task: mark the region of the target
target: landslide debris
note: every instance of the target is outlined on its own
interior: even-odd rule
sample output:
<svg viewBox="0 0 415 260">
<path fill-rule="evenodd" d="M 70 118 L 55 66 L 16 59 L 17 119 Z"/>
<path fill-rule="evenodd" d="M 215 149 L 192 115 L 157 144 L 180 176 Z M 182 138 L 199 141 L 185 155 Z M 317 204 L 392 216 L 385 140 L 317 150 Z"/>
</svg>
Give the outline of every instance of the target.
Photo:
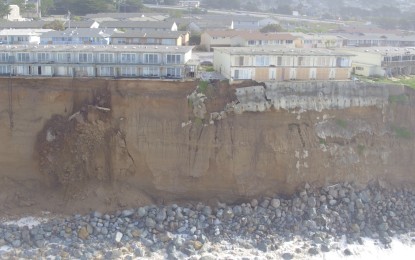
<svg viewBox="0 0 415 260">
<path fill-rule="evenodd" d="M 52 185 L 62 185 L 66 191 L 79 185 L 88 180 L 94 179 L 101 181 L 109 181 L 111 178 L 111 151 L 112 141 L 117 132 L 116 128 L 112 127 L 110 121 L 110 109 L 97 106 L 86 105 L 81 108 L 81 110 L 69 116 L 55 115 L 46 123 L 42 131 L 38 134 L 36 146 L 36 151 L 41 172 L 44 173 Z"/>
</svg>

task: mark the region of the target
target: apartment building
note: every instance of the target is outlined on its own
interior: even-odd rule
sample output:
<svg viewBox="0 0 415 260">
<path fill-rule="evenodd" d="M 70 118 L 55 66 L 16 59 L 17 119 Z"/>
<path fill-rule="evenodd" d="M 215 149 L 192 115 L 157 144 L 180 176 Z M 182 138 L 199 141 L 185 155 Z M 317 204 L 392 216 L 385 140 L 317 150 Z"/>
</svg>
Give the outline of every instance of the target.
<svg viewBox="0 0 415 260">
<path fill-rule="evenodd" d="M 43 33 L 46 33 L 52 31 L 51 29 L 4 29 L 0 31 L 0 44 L 39 44 L 40 42 L 40 38 Z"/>
<path fill-rule="evenodd" d="M 97 28 L 79 28 L 69 29 L 69 28 L 63 31 L 52 31 L 44 33 L 40 36 L 40 44 L 44 45 L 48 45 L 77 44 L 107 45 L 110 43 L 110 37 L 114 32 L 114 28 L 113 30 L 109 29 L 108 30 Z"/>
<path fill-rule="evenodd" d="M 144 31 L 146 32 L 132 30 L 130 31 L 122 32 L 118 32 L 111 35 L 111 44 L 122 44 L 151 45 L 170 45 L 177 46 L 188 45 L 190 36 L 189 32 L 183 31 L 168 31 L 164 32 L 156 31 Z"/>
<path fill-rule="evenodd" d="M 365 76 L 388 76 L 388 77 L 400 75 L 415 75 L 415 48 L 413 47 L 404 48 L 386 47 L 369 47 L 367 48 L 353 48 L 343 49 L 343 51 L 354 55 L 352 61 L 352 70 L 354 74 Z"/>
<path fill-rule="evenodd" d="M 351 70 L 351 60 L 352 54 L 337 52 L 325 49 L 314 49 L 310 50 L 302 49 L 278 48 L 259 48 L 245 47 L 231 48 L 214 48 L 214 69 L 232 81 L 246 80 L 267 81 L 308 80 L 345 80 L 350 78 Z"/>
<path fill-rule="evenodd" d="M 50 77 L 54 76 L 69 77 L 131 77 L 154 78 L 170 78 L 175 79 L 184 78 L 192 68 L 185 64 L 191 59 L 192 50 L 192 46 L 163 46 L 121 45 L 114 46 L 108 45 L 101 45 L 97 46 L 89 45 L 61 45 L 27 46 L 17 45 L 15 46 L 0 46 L 0 74 L 6 76 L 46 76 Z"/>
</svg>

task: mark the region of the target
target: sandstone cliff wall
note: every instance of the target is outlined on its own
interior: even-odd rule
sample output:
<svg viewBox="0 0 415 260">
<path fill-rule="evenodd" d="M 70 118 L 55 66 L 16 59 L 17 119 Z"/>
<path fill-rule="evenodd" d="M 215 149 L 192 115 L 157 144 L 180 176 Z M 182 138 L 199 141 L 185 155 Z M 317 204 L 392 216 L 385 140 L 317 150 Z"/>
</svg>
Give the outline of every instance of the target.
<svg viewBox="0 0 415 260">
<path fill-rule="evenodd" d="M 413 173 L 415 144 L 414 91 L 403 87 L 380 85 L 368 85 L 342 82 L 284 83 L 243 88 L 220 84 L 208 87 L 202 101 L 206 113 L 195 113 L 195 102 L 188 100 L 197 84 L 193 82 L 178 82 L 88 79 L 14 79 L 0 78 L 0 208 L 1 212 L 24 212 L 36 210 L 69 211 L 94 208 L 111 209 L 162 200 L 224 200 L 231 201 L 275 192 L 288 194 L 306 182 L 317 186 L 340 181 L 352 181 L 362 184 L 379 179 L 398 185 L 405 184 L 412 185 L 415 180 Z"/>
</svg>

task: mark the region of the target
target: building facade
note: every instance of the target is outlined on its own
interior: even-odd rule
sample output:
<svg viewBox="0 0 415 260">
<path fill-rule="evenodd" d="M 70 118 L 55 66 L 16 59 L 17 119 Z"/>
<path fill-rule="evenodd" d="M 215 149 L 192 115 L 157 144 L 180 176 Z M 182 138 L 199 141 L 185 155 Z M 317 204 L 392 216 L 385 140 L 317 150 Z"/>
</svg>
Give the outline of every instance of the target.
<svg viewBox="0 0 415 260">
<path fill-rule="evenodd" d="M 146 45 L 168 45 L 177 46 L 188 45 L 190 36 L 188 32 L 184 31 L 170 31 L 166 32 L 150 31 L 145 32 L 137 31 L 127 31 L 125 32 L 118 32 L 111 35 L 111 44 L 120 44 L 127 45 L 125 44 Z"/>
<path fill-rule="evenodd" d="M 364 76 L 385 76 L 389 77 L 401 75 L 415 75 L 415 47 L 404 48 L 384 47 L 372 47 L 370 48 L 356 48 L 344 49 L 344 51 L 354 55 L 352 61 L 353 74 Z"/>
<path fill-rule="evenodd" d="M 351 54 L 329 51 L 331 50 L 317 49 L 310 50 L 298 49 L 249 48 L 242 47 L 238 48 L 214 48 L 214 69 L 232 81 L 246 80 L 267 81 L 307 80 L 345 80 L 350 78 L 351 72 Z"/>
<path fill-rule="evenodd" d="M 106 46 L 77 45 L 69 46 L 64 45 L 58 46 L 0 46 L 0 74 L 4 76 L 46 76 L 51 77 L 55 76 L 66 77 L 119 77 L 164 78 L 180 79 L 186 77 L 189 69 L 186 64 L 191 58 L 192 47 L 188 46 L 143 46 L 139 45 L 135 46 L 130 45 Z"/>
</svg>

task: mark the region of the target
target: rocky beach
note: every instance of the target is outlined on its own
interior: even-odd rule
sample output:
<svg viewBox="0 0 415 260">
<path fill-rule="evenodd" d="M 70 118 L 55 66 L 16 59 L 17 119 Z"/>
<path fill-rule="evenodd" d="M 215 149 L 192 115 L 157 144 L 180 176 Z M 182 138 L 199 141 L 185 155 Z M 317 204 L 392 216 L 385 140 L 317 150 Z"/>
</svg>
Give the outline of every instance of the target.
<svg viewBox="0 0 415 260">
<path fill-rule="evenodd" d="M 107 213 L 94 211 L 87 215 L 57 216 L 47 215 L 21 218 L 17 220 L 2 219 L 0 223 L 0 259 L 134 259 L 140 257 L 156 259 L 308 259 L 336 259 L 346 257 L 353 259 L 367 259 L 368 255 L 380 260 L 393 255 L 392 251 L 399 248 L 401 254 L 415 252 L 415 217 L 414 213 L 415 193 L 409 189 L 384 188 L 378 184 L 373 184 L 363 189 L 356 188 L 352 183 L 342 183 L 316 189 L 307 184 L 298 192 L 290 197 L 273 196 L 254 199 L 244 203 L 229 205 L 218 202 L 214 205 L 194 203 L 163 205 L 153 205 Z"/>
</svg>

